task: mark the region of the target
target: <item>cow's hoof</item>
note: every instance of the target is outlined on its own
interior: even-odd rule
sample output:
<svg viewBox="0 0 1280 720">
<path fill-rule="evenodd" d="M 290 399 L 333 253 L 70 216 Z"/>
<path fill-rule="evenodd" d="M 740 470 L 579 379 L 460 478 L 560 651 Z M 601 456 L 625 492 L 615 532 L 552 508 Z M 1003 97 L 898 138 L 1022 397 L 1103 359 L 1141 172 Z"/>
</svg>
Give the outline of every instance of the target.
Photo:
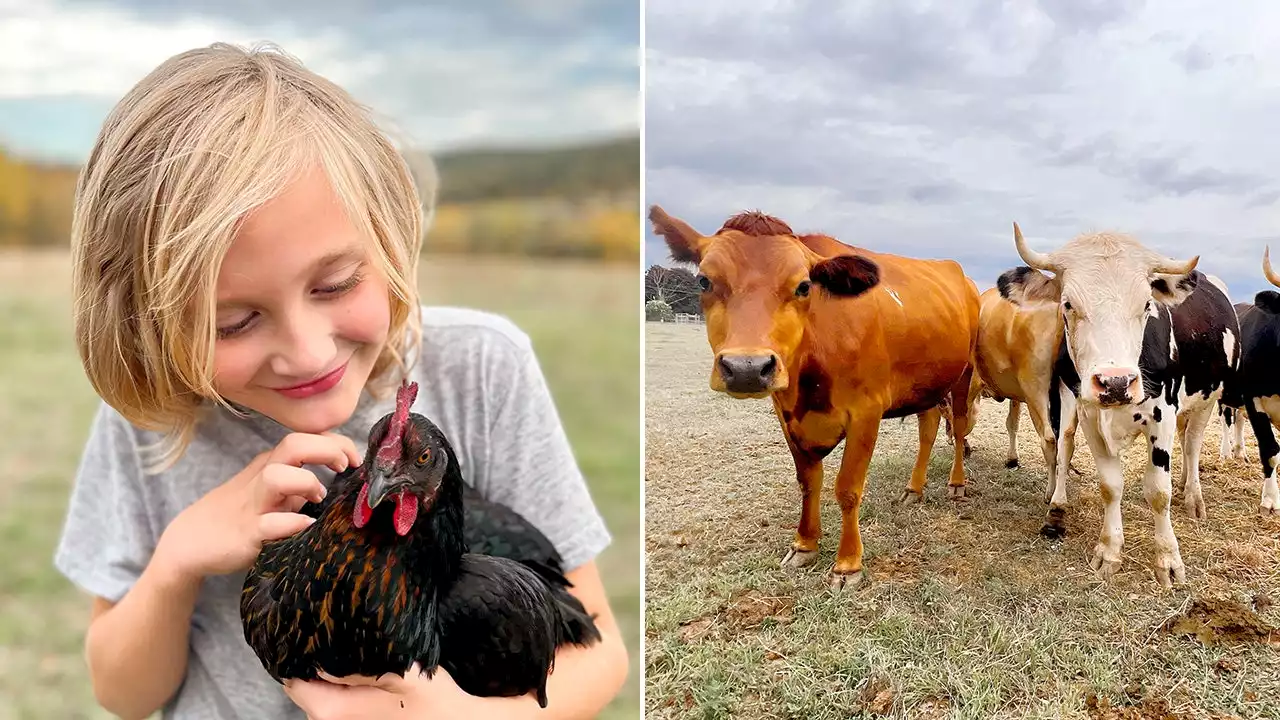
<svg viewBox="0 0 1280 720">
<path fill-rule="evenodd" d="M 1158 556 L 1155 563 L 1154 574 L 1155 580 L 1165 589 L 1169 589 L 1176 585 L 1185 585 L 1185 567 L 1178 553 L 1170 553 L 1163 556 Z"/>
<path fill-rule="evenodd" d="M 955 501 L 963 501 L 967 499 L 966 492 L 966 487 L 963 485 L 948 485 L 947 492 L 948 498 Z"/>
<path fill-rule="evenodd" d="M 1110 581 L 1121 566 L 1121 559 L 1110 560 L 1105 557 L 1106 549 L 1099 545 L 1095 547 L 1094 554 L 1090 561 L 1090 566 L 1098 575 L 1103 581 Z"/>
<path fill-rule="evenodd" d="M 1044 537 L 1051 540 L 1061 539 L 1066 536 L 1067 532 L 1065 525 L 1065 509 L 1060 507 L 1051 507 L 1047 515 L 1045 524 L 1041 527 L 1040 534 Z"/>
<path fill-rule="evenodd" d="M 1064 524 L 1056 524 L 1051 520 L 1043 525 L 1040 531 L 1040 535 L 1049 540 L 1060 540 L 1066 536 L 1067 532 Z"/>
<path fill-rule="evenodd" d="M 1264 516 L 1271 515 L 1280 515 L 1280 493 L 1270 494 L 1264 492 L 1261 498 L 1259 510 L 1259 514 Z"/>
<path fill-rule="evenodd" d="M 833 569 L 828 576 L 828 585 L 829 589 L 835 592 L 839 592 L 847 590 L 853 590 L 867 584 L 868 578 L 865 569 L 849 572 L 839 572 Z"/>
<path fill-rule="evenodd" d="M 970 458 L 972 451 L 972 447 L 966 439 L 963 446 L 963 454 L 966 459 Z"/>
<path fill-rule="evenodd" d="M 1019 465 L 1019 460 L 1016 458 L 1011 458 L 1006 460 L 1005 465 L 1006 468 L 1009 469 L 1017 468 Z"/>
<path fill-rule="evenodd" d="M 909 488 L 904 490 L 899 499 L 899 503 L 903 505 L 912 505 L 921 503 L 923 500 L 923 494 Z"/>
<path fill-rule="evenodd" d="M 1207 510 L 1202 496 L 1197 494 L 1196 496 L 1188 495 L 1184 500 L 1184 507 L 1188 516 L 1194 519 L 1202 520 L 1207 518 Z"/>
<path fill-rule="evenodd" d="M 819 552 L 815 550 L 811 551 L 791 548 L 781 562 L 782 569 L 798 569 L 806 567 L 813 564 L 818 558 Z"/>
</svg>

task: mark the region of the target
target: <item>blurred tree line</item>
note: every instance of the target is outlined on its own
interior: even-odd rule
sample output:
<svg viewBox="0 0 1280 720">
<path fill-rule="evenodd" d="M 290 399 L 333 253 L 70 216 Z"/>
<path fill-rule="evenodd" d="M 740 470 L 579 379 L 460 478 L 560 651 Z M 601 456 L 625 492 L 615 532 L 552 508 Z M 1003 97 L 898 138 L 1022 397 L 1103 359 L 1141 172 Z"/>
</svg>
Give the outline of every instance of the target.
<svg viewBox="0 0 1280 720">
<path fill-rule="evenodd" d="M 438 186 L 436 217 L 424 243 L 427 252 L 505 254 L 634 262 L 638 258 L 640 245 L 639 189 L 640 149 L 638 137 L 554 149 L 466 150 L 441 153 L 433 157 Z M 0 148 L 0 246 L 53 247 L 68 245 L 78 167 L 27 161 Z M 422 160 L 410 153 L 410 162 L 420 169 Z"/>
<path fill-rule="evenodd" d="M 694 274 L 687 269 L 652 265 L 647 271 L 645 277 L 645 296 L 646 308 L 651 303 L 660 303 L 674 313 L 701 315 L 701 289 Z"/>
</svg>

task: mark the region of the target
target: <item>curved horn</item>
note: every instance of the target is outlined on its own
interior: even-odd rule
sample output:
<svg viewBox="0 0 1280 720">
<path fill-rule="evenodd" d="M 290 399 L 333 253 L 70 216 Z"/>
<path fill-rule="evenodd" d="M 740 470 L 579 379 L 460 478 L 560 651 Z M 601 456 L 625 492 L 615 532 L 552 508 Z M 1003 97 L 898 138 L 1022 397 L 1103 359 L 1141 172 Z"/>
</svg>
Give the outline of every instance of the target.
<svg viewBox="0 0 1280 720">
<path fill-rule="evenodd" d="M 1270 283 L 1280 288 L 1280 275 L 1276 274 L 1271 265 L 1269 259 L 1269 245 L 1264 249 L 1263 268 L 1264 274 Z"/>
<path fill-rule="evenodd" d="M 1168 258 L 1164 258 L 1157 262 L 1151 272 L 1162 274 L 1183 275 L 1190 273 L 1197 266 L 1199 259 L 1199 254 L 1187 261 L 1181 261 Z"/>
<path fill-rule="evenodd" d="M 1058 269 L 1057 265 L 1052 261 L 1049 255 L 1031 250 L 1027 245 L 1018 224 L 1014 221 L 1013 225 L 1016 249 L 1023 260 L 1030 266 L 1036 269 L 1056 273 Z"/>
</svg>

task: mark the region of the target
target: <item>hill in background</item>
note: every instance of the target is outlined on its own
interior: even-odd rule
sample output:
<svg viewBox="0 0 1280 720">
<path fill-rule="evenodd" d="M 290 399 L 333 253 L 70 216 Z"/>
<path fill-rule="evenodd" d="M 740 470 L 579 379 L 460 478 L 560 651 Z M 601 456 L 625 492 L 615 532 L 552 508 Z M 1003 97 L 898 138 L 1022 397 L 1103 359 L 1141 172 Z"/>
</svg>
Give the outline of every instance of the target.
<svg viewBox="0 0 1280 720">
<path fill-rule="evenodd" d="M 437 152 L 433 155 L 439 181 L 437 217 L 425 244 L 429 250 L 453 253 L 492 253 L 609 259 L 633 261 L 639 257 L 639 210 L 640 140 L 632 136 L 551 148 L 480 148 Z M 0 246 L 52 246 L 67 245 L 78 166 L 40 163 L 25 160 L 0 148 Z M 420 158 L 410 150 L 408 160 L 420 168 Z"/>
</svg>

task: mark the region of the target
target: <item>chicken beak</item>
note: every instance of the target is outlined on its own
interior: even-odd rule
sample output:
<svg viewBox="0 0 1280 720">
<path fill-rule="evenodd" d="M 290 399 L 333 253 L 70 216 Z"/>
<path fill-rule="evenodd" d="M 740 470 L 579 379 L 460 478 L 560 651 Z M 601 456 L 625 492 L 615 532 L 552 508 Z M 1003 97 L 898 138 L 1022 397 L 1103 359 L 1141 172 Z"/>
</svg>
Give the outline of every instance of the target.
<svg viewBox="0 0 1280 720">
<path fill-rule="evenodd" d="M 376 508 L 395 487 L 401 484 L 390 477 L 390 473 L 386 470 L 375 467 L 371 470 L 367 496 L 367 501 L 370 509 Z"/>
</svg>

